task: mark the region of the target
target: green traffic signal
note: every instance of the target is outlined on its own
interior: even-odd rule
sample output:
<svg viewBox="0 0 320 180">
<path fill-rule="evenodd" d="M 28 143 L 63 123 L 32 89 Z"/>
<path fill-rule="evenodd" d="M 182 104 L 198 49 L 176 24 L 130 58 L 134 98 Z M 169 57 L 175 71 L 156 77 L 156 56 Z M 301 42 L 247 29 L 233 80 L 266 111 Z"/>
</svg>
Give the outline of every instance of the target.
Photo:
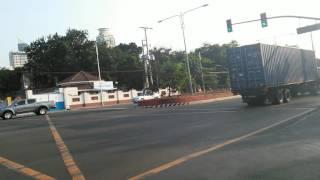
<svg viewBox="0 0 320 180">
<path fill-rule="evenodd" d="M 229 33 L 233 31 L 232 26 L 232 24 L 231 19 L 229 19 L 226 21 L 227 25 L 227 32 L 229 32 Z"/>
<path fill-rule="evenodd" d="M 260 14 L 261 20 L 261 25 L 263 28 L 268 26 L 267 17 L 266 18 L 266 13 L 262 13 Z"/>
</svg>

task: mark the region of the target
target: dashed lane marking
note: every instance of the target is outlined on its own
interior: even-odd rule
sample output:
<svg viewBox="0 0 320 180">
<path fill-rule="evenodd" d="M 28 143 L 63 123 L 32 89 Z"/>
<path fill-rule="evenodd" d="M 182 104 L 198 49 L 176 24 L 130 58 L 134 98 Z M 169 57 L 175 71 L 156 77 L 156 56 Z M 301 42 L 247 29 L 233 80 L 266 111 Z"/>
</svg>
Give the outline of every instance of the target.
<svg viewBox="0 0 320 180">
<path fill-rule="evenodd" d="M 47 120 L 53 137 L 59 150 L 65 165 L 69 173 L 73 180 L 85 180 L 85 178 L 81 171 L 75 162 L 70 152 L 64 142 L 53 123 L 48 115 L 45 115 L 46 120 Z"/>
<path fill-rule="evenodd" d="M 1 157 L 0 158 L 0 165 L 2 165 L 10 169 L 26 176 L 30 177 L 34 179 L 41 180 L 55 180 L 55 178 L 49 176 L 34 170 L 17 163 L 9 160 L 5 158 Z"/>
<path fill-rule="evenodd" d="M 257 130 L 239 137 L 232 139 L 231 139 L 220 144 L 215 145 L 203 150 L 181 157 L 171 162 L 161 165 L 160 166 L 147 171 L 140 174 L 136 176 L 129 178 L 129 180 L 138 180 L 159 173 L 163 171 L 181 164 L 187 161 L 203 155 L 208 153 L 213 152 L 226 146 L 240 141 L 250 137 L 268 130 L 284 123 L 289 121 L 307 114 L 316 110 L 317 109 L 313 108 L 308 110 L 288 118 L 272 124 L 263 128 Z"/>
</svg>

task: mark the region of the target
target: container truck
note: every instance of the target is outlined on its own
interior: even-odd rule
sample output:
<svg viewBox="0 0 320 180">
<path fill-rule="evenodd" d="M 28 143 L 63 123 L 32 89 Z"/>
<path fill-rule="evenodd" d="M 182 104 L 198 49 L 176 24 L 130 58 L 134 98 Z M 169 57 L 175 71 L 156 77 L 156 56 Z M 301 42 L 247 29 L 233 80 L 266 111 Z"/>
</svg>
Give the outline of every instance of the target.
<svg viewBox="0 0 320 180">
<path fill-rule="evenodd" d="M 231 89 L 233 93 L 240 94 L 244 103 L 251 105 L 269 103 L 276 104 L 287 103 L 292 99 L 290 98 L 300 92 L 307 91 L 313 94 L 317 93 L 319 86 L 319 77 L 315 54 L 313 51 L 295 48 L 277 46 L 258 43 L 258 44 L 249 45 L 238 47 L 228 49 L 227 53 L 228 57 L 229 68 Z"/>
</svg>

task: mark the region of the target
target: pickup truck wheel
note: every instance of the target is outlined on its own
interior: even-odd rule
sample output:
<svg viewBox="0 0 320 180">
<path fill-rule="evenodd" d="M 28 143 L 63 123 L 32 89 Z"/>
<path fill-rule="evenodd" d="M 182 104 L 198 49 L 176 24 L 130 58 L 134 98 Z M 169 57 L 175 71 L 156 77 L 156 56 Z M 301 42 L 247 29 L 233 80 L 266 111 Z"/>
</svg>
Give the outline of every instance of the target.
<svg viewBox="0 0 320 180">
<path fill-rule="evenodd" d="M 40 107 L 37 114 L 40 115 L 45 115 L 47 113 L 48 109 L 45 107 Z"/>
<path fill-rule="evenodd" d="M 2 117 L 4 118 L 2 119 L 11 119 L 13 117 L 13 113 L 11 111 L 8 111 L 4 112 L 4 113 Z"/>
</svg>

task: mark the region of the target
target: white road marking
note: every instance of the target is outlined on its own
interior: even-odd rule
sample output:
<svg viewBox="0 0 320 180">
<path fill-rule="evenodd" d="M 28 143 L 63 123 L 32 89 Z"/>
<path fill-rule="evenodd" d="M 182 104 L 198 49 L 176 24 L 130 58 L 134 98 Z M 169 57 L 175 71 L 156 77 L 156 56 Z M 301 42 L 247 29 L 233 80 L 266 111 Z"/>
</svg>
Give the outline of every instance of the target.
<svg viewBox="0 0 320 180">
<path fill-rule="evenodd" d="M 219 144 L 215 145 L 212 146 L 206 149 L 181 157 L 175 160 L 152 169 L 144 172 L 140 174 L 133 177 L 129 178 L 129 180 L 138 180 L 158 173 L 181 164 L 185 162 L 208 153 L 213 152 L 226 146 L 243 140 L 255 135 L 263 132 L 280 125 L 294 119 L 305 115 L 317 109 L 313 108 L 312 108 L 308 110 L 290 117 L 265 127 L 244 135 L 231 139 Z"/>
</svg>

